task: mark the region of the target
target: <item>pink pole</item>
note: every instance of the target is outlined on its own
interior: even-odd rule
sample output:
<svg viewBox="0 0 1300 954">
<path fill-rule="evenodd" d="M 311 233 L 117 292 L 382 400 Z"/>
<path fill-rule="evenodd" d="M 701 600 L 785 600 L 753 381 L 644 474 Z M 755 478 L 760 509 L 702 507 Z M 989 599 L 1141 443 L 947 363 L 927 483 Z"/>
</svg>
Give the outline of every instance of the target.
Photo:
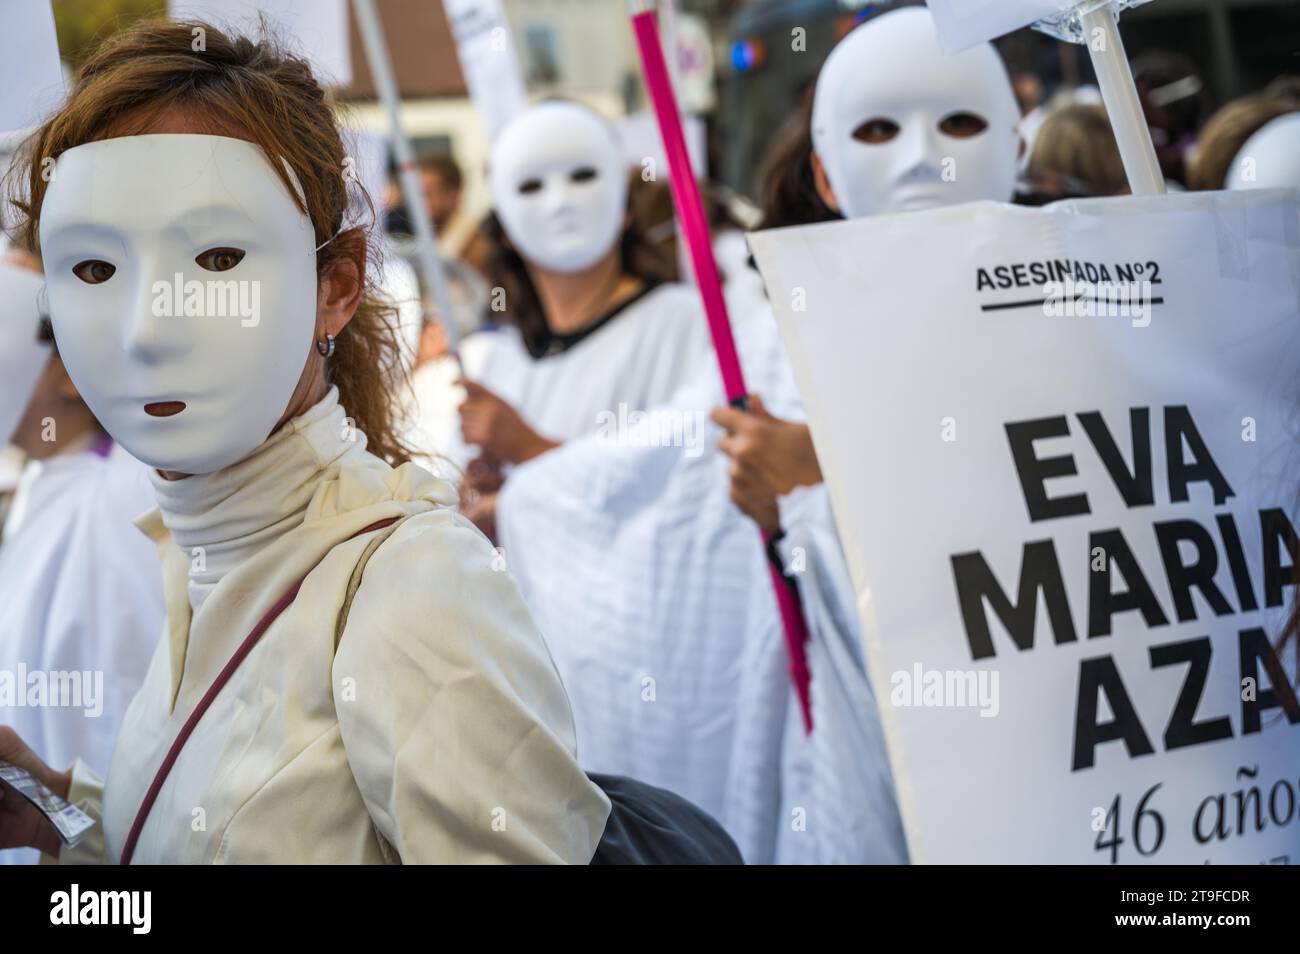
<svg viewBox="0 0 1300 954">
<path fill-rule="evenodd" d="M 670 169 L 671 189 L 680 226 L 687 242 L 697 286 L 703 302 L 727 400 L 735 406 L 746 407 L 748 395 L 733 336 L 701 198 L 689 158 L 675 96 L 663 54 L 652 0 L 630 0 L 632 23 L 640 53 L 646 85 L 652 101 Z M 810 673 L 806 658 L 807 628 L 793 585 L 769 560 L 770 575 L 783 625 L 790 672 L 807 732 L 811 732 Z M 765 548 L 770 542 L 771 534 L 763 533 Z"/>
</svg>

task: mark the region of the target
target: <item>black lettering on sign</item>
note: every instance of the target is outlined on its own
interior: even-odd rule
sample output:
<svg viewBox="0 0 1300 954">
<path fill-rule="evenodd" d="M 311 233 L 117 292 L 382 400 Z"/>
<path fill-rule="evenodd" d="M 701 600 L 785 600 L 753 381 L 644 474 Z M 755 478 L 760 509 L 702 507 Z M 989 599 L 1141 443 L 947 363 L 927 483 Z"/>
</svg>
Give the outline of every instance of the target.
<svg viewBox="0 0 1300 954">
<path fill-rule="evenodd" d="M 1116 613 L 1139 610 L 1147 627 L 1166 626 L 1169 622 L 1129 546 L 1119 528 L 1091 533 L 1089 541 L 1090 554 L 1100 547 L 1103 551 L 1105 559 L 1104 570 L 1092 569 L 1088 576 L 1089 585 L 1088 638 L 1111 635 L 1113 617 Z M 1122 591 L 1113 593 L 1112 578 L 1112 565 L 1117 569 L 1128 587 Z"/>
<path fill-rule="evenodd" d="M 1031 520 L 1034 522 L 1090 512 L 1086 496 L 1079 494 L 1056 498 L 1048 498 L 1045 483 L 1050 478 L 1077 475 L 1077 470 L 1073 457 L 1069 455 L 1039 459 L 1034 450 L 1033 443 L 1038 440 L 1070 435 L 1067 417 L 1061 416 L 1005 424 L 1013 458 Z"/>
<path fill-rule="evenodd" d="M 1263 541 L 1264 584 L 1265 604 L 1268 608 L 1283 605 L 1283 587 L 1296 584 L 1297 577 L 1295 560 L 1300 547 L 1296 531 L 1285 514 L 1281 509 L 1274 508 L 1261 511 L 1260 518 Z M 1282 559 L 1282 550 L 1291 556 L 1292 562 L 1283 564 Z"/>
<path fill-rule="evenodd" d="M 1189 409 L 1185 406 L 1169 406 L 1164 409 L 1167 468 L 1171 502 L 1188 502 L 1188 484 L 1203 481 L 1211 484 L 1215 505 L 1220 505 L 1234 493 L 1211 456 L 1192 419 Z M 1184 460 L 1183 451 L 1184 439 L 1192 453 L 1193 460 L 1189 463 Z"/>
<path fill-rule="evenodd" d="M 1059 644 L 1076 640 L 1068 599 L 1053 541 L 1049 539 L 1026 543 L 1024 547 L 1016 603 L 1012 603 L 998 582 L 981 552 L 952 555 L 951 560 L 964 624 L 973 660 L 995 656 L 989 624 L 984 605 L 986 600 L 1021 651 L 1030 649 L 1034 644 L 1038 599 L 1040 591 L 1044 599 L 1055 642 Z"/>
<path fill-rule="evenodd" d="M 1154 750 L 1142 726 L 1113 660 L 1109 655 L 1081 661 L 1077 697 L 1072 772 L 1093 767 L 1095 760 L 1095 748 L 1101 744 L 1113 741 L 1123 741 L 1130 757 L 1153 754 Z M 1100 693 L 1104 693 L 1115 719 L 1105 723 L 1097 722 Z"/>
<path fill-rule="evenodd" d="M 1085 412 L 1077 415 L 1079 420 L 1126 504 L 1130 508 L 1153 505 L 1154 499 L 1149 408 L 1130 408 L 1132 443 L 1133 470 L 1130 472 L 1116 443 L 1099 412 Z"/>
<path fill-rule="evenodd" d="M 1154 527 L 1173 598 L 1177 617 L 1180 622 L 1195 620 L 1196 616 L 1192 593 L 1193 588 L 1199 589 L 1218 617 L 1231 614 L 1233 610 L 1213 579 L 1218 567 L 1218 555 L 1213 539 L 1204 527 L 1192 520 L 1175 520 L 1155 523 Z M 1181 540 L 1191 543 L 1196 549 L 1195 559 L 1189 564 L 1183 564 L 1178 545 Z"/>
<path fill-rule="evenodd" d="M 1300 721 L 1300 706 L 1282 665 L 1262 628 L 1256 627 L 1239 632 L 1240 672 L 1243 682 L 1248 677 L 1254 679 L 1256 689 L 1254 693 L 1243 692 L 1242 709 L 1243 734 L 1258 733 L 1261 729 L 1261 713 L 1272 708 L 1281 708 L 1286 714 L 1289 723 L 1293 725 Z M 1263 664 L 1271 688 L 1262 688 L 1258 666 L 1259 661 Z"/>
<path fill-rule="evenodd" d="M 1052 498 L 1047 495 L 1046 481 L 1054 478 L 1074 476 L 1078 474 L 1075 458 L 1069 454 L 1053 457 L 1039 457 L 1033 445 L 1036 441 L 1069 436 L 1070 432 L 1066 415 L 1004 424 L 1031 522 L 1090 513 L 1087 496 L 1081 493 Z M 1154 504 L 1154 491 L 1149 408 L 1129 409 L 1132 453 L 1131 470 L 1099 411 L 1080 412 L 1076 415 L 1127 507 L 1132 508 Z M 1216 506 L 1235 495 L 1200 435 L 1188 408 L 1180 405 L 1163 408 L 1167 479 L 1171 503 L 1188 502 L 1188 485 L 1199 482 L 1209 483 Z M 1192 457 L 1185 458 L 1185 445 Z"/>
<path fill-rule="evenodd" d="M 1212 656 L 1212 644 L 1209 636 L 1149 648 L 1152 669 L 1182 663 L 1190 665 L 1164 735 L 1165 750 L 1233 737 L 1230 719 L 1226 716 L 1199 723 L 1194 721 L 1197 708 L 1202 697 L 1207 680 Z"/>
</svg>

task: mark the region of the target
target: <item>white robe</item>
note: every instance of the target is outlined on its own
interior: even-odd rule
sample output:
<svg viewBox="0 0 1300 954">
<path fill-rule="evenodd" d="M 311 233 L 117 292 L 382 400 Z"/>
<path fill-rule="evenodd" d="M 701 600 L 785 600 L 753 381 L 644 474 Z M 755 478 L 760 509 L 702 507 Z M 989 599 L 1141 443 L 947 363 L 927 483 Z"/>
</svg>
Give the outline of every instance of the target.
<svg viewBox="0 0 1300 954">
<path fill-rule="evenodd" d="M 0 551 L 0 671 L 14 673 L 24 666 L 29 674 L 82 673 L 81 706 L 0 707 L 0 723 L 9 724 L 50 766 L 67 767 L 79 754 L 106 765 L 127 706 L 141 683 L 159 636 L 164 613 L 160 569 L 154 546 L 131 522 L 153 505 L 144 466 L 114 444 L 105 457 L 90 449 L 65 453 L 27 466 Z M 35 851 L 0 852 L 0 860 L 33 863 L 38 857 Z"/>
<path fill-rule="evenodd" d="M 695 289 L 679 284 L 663 284 L 649 290 L 567 350 L 535 359 L 528 353 L 519 334 L 512 327 L 495 332 L 495 341 L 477 380 L 513 406 L 536 431 L 552 440 L 565 441 L 595 432 L 612 414 L 617 420 L 621 405 L 628 410 L 643 410 L 667 402 L 678 389 L 694 379 L 713 360 L 706 326 Z"/>
<path fill-rule="evenodd" d="M 716 815 L 752 862 L 904 862 L 906 852 L 879 721 L 862 658 L 852 594 L 823 488 L 812 488 L 783 501 L 788 547 L 800 546 L 808 567 L 799 584 L 810 629 L 814 734 L 805 738 L 790 686 L 780 621 L 756 527 L 730 504 L 726 460 L 714 447 L 718 433 L 713 428 L 707 452 L 694 458 L 673 447 L 626 448 L 588 436 L 516 469 L 497 503 L 497 527 L 506 555 L 549 641 L 573 701 L 580 753 L 590 769 L 626 774 L 675 790 Z M 801 420 L 802 409 L 769 307 L 736 309 L 735 332 L 749 385 L 776 415 Z M 714 374 L 695 380 L 655 414 L 703 413 L 723 402 Z M 752 289 L 731 286 L 752 301 Z"/>
<path fill-rule="evenodd" d="M 589 862 L 606 824 L 610 802 L 574 761 L 571 712 L 547 648 L 487 540 L 451 509 L 455 488 L 409 463 L 394 469 L 365 450 L 365 436 L 345 426 L 346 413 L 332 389 L 325 399 L 275 433 L 249 457 L 214 474 L 185 478 L 167 499 L 169 528 L 158 510 L 140 520 L 162 553 L 168 614 L 166 630 L 125 718 L 105 783 L 83 760 L 75 766 L 69 799 L 104 821 L 79 847 L 61 852 L 58 861 L 117 861 L 143 797 L 175 736 L 234 652 L 267 610 L 300 579 L 302 589 L 233 673 L 182 749 L 142 829 L 134 860 L 141 863 L 382 863 L 396 855 L 406 862 Z M 246 553 L 191 610 L 191 544 L 205 539 Z M 348 583 L 368 541 L 353 536 L 377 521 L 395 517 L 404 519 L 371 557 L 335 645 Z"/>
</svg>

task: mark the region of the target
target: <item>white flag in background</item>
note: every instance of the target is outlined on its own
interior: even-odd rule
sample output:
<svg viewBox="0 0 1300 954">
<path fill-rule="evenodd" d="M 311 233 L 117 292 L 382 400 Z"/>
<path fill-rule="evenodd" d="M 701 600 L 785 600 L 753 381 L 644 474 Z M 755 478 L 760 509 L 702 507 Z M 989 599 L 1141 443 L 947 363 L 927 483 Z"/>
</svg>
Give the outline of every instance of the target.
<svg viewBox="0 0 1300 954">
<path fill-rule="evenodd" d="M 953 54 L 978 43 L 991 40 L 1044 19 L 1053 19 L 1081 4 L 1082 0 L 926 0 L 937 23 L 941 42 L 946 52 Z"/>
<path fill-rule="evenodd" d="M 486 129 L 489 139 L 513 116 L 526 105 L 526 87 L 507 21 L 499 0 L 444 0 L 444 7 L 457 47 L 457 52 L 468 91 Z"/>
<path fill-rule="evenodd" d="M 168 0 L 168 13 L 174 19 L 202 20 L 218 26 L 234 28 L 254 36 L 259 32 L 259 18 L 264 16 L 274 36 L 310 62 L 318 79 L 328 86 L 345 87 L 352 82 L 347 0 Z"/>
<path fill-rule="evenodd" d="M 37 126 L 58 106 L 64 94 L 64 84 L 53 17 L 48 0 L 9 0 L 0 9 L 0 132 Z"/>
</svg>

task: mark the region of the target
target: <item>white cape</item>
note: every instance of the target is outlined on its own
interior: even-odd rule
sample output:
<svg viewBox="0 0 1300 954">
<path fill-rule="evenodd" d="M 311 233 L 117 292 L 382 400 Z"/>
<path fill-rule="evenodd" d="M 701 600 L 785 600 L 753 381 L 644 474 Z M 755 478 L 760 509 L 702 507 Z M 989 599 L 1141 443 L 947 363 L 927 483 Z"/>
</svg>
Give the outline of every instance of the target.
<svg viewBox="0 0 1300 954">
<path fill-rule="evenodd" d="M 815 731 L 805 738 L 788 676 L 781 626 L 757 529 L 728 500 L 727 460 L 716 450 L 717 429 L 708 424 L 708 440 L 697 455 L 677 446 L 637 446 L 637 434 L 587 435 L 515 469 L 497 501 L 497 527 L 507 560 L 550 645 L 573 704 L 580 760 L 588 770 L 624 774 L 678 792 L 711 813 L 729 830 L 749 862 L 901 862 L 906 852 L 878 716 L 864 667 L 848 578 L 822 487 L 783 501 L 790 547 L 801 547 L 807 570 L 798 576 L 809 622 Z M 802 418 L 790 371 L 769 308 L 745 308 L 735 331 L 749 383 L 777 416 Z M 704 415 L 723 401 L 709 371 L 644 420 L 641 436 L 670 434 L 683 413 Z"/>
<path fill-rule="evenodd" d="M 162 629 L 164 614 L 159 558 L 152 542 L 131 523 L 155 504 L 143 466 L 115 444 L 104 457 L 92 450 L 72 452 L 27 465 L 0 551 L 0 679 L 26 673 L 25 685 L 10 684 L 25 696 L 18 705 L 0 704 L 0 723 L 11 725 L 33 750 L 54 767 L 68 767 L 78 755 L 99 766 L 109 764 L 121 718 L 142 681 Z M 79 705 L 28 705 L 41 700 L 28 691 L 34 682 L 76 672 L 80 699 L 47 699 Z M 36 862 L 35 851 L 2 851 L 0 862 Z"/>
</svg>

